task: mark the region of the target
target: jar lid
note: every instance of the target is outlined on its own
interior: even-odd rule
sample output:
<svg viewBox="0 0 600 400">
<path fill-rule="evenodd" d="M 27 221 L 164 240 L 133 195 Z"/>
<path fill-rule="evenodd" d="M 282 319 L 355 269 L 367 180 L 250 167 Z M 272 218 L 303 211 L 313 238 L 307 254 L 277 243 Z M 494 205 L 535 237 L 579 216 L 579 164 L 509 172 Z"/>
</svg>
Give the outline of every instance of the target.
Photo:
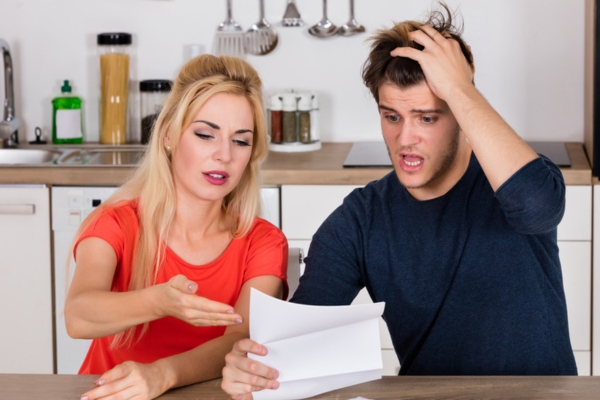
<svg viewBox="0 0 600 400">
<path fill-rule="evenodd" d="M 172 81 L 168 80 L 144 80 L 139 82 L 139 87 L 141 92 L 170 92 L 172 85 Z"/>
<path fill-rule="evenodd" d="M 300 95 L 300 99 L 298 103 L 298 110 L 303 111 L 310 111 L 312 108 L 312 95 L 307 93 L 304 93 Z"/>
<path fill-rule="evenodd" d="M 102 33 L 97 35 L 97 45 L 130 45 L 132 42 L 132 35 L 128 33 L 119 32 L 121 33 Z"/>
<path fill-rule="evenodd" d="M 282 99 L 279 94 L 275 94 L 270 96 L 270 109 L 273 111 L 281 111 L 283 108 L 283 104 Z"/>
<path fill-rule="evenodd" d="M 296 111 L 297 109 L 297 94 L 293 93 L 286 93 L 282 94 L 283 107 L 283 111 Z"/>
</svg>

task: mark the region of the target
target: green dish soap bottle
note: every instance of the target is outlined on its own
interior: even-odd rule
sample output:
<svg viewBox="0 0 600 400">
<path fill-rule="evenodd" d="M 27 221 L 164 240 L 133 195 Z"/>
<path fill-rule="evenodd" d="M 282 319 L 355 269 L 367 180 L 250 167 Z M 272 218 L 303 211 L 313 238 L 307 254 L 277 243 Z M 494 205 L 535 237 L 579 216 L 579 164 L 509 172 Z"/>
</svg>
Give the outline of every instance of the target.
<svg viewBox="0 0 600 400">
<path fill-rule="evenodd" d="M 82 143 L 83 135 L 82 120 L 82 100 L 78 97 L 69 95 L 72 90 L 68 80 L 64 80 L 64 84 L 61 88 L 62 96 L 52 99 L 53 110 L 52 140 L 54 144 L 77 144 Z"/>
</svg>

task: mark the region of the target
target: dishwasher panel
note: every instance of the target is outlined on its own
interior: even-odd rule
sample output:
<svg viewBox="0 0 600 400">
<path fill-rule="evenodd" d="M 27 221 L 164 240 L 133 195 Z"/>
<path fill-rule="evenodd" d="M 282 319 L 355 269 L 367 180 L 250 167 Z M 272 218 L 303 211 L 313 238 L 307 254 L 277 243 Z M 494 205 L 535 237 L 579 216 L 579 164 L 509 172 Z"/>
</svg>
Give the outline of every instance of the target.
<svg viewBox="0 0 600 400">
<path fill-rule="evenodd" d="M 67 287 L 67 283 L 72 277 L 74 262 L 70 256 L 71 268 L 71 273 L 67 280 L 66 271 L 67 256 L 74 236 L 82 221 L 100 204 L 116 191 L 117 187 L 52 187 L 52 227 L 54 238 L 54 286 L 55 302 L 56 356 L 57 374 L 77 374 L 92 340 L 73 339 L 68 336 L 65 326 L 63 310 Z"/>
</svg>

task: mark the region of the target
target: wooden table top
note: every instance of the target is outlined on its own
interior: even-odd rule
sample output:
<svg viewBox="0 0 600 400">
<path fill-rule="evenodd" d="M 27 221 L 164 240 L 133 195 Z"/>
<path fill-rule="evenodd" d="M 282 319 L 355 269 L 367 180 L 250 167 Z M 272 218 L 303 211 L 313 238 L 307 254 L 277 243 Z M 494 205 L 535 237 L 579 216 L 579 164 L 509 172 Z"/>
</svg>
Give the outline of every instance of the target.
<svg viewBox="0 0 600 400">
<path fill-rule="evenodd" d="M 343 164 L 353 144 L 349 142 L 324 142 L 320 150 L 300 153 L 284 153 L 270 152 L 265 162 L 262 166 L 263 184 L 268 185 L 362 185 L 381 178 L 391 171 L 391 168 L 344 168 Z M 104 167 L 51 165 L 52 166 L 0 166 L 0 184 L 34 184 L 82 186 L 110 186 L 121 185 L 132 173 L 134 167 L 118 166 L 102 166 Z M 566 141 L 565 145 L 572 167 L 560 168 L 567 185 L 592 185 L 591 171 L 582 143 Z M 52 148 L 57 146 L 39 146 L 34 148 Z M 23 148 L 32 148 L 24 145 Z"/>
<path fill-rule="evenodd" d="M 429 376 L 425 377 L 403 376 L 401 377 L 384 377 L 380 380 L 370 382 L 326 393 L 312 398 L 324 400 L 348 400 L 359 396 L 369 399 L 377 400 L 416 399 L 542 399 L 546 400 L 559 399 L 600 399 L 600 377 L 563 377 L 549 376 L 541 377 L 469 376 L 439 377 Z M 22 400 L 41 399 L 48 400 L 79 399 L 82 393 L 92 388 L 97 376 L 91 375 L 48 375 L 0 374 L 0 399 Z M 161 396 L 159 400 L 225 400 L 230 398 L 220 388 L 219 379 L 169 391 Z"/>
</svg>

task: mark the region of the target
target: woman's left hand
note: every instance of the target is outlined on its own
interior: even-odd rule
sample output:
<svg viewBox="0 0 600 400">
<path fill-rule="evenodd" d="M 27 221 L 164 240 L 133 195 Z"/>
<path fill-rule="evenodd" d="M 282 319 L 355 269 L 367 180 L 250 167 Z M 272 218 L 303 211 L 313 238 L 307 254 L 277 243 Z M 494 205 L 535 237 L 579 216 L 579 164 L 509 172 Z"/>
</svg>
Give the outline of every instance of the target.
<svg viewBox="0 0 600 400">
<path fill-rule="evenodd" d="M 95 382 L 96 388 L 84 393 L 81 397 L 82 400 L 88 400 L 101 399 L 105 400 L 116 399 L 153 399 L 164 393 L 168 388 L 163 383 L 164 375 L 155 364 L 144 364 L 131 361 L 127 361 L 106 372 Z"/>
</svg>

